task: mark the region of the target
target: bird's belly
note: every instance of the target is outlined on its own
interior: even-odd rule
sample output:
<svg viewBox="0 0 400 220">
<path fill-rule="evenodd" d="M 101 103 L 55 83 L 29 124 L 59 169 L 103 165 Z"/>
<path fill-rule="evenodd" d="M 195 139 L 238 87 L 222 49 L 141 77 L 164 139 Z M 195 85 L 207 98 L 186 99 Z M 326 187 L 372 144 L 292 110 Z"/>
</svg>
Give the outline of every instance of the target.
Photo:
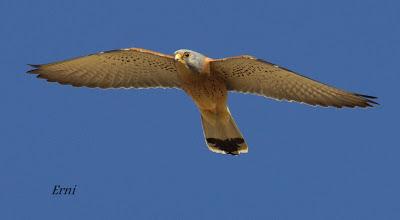
<svg viewBox="0 0 400 220">
<path fill-rule="evenodd" d="M 198 76 L 189 80 L 182 80 L 182 86 L 183 90 L 191 97 L 197 106 L 201 109 L 206 110 L 210 110 L 215 111 L 220 106 L 226 106 L 227 92 L 225 82 L 217 77 L 206 75 L 201 75 L 203 76 Z"/>
<path fill-rule="evenodd" d="M 221 108 L 225 110 L 226 108 L 227 92 L 226 85 L 224 79 L 216 75 L 211 74 L 207 73 L 195 73 L 190 70 L 183 65 L 177 62 L 178 77 L 180 81 L 182 89 L 191 97 L 199 109 L 204 110 L 208 110 L 214 112 Z"/>
</svg>

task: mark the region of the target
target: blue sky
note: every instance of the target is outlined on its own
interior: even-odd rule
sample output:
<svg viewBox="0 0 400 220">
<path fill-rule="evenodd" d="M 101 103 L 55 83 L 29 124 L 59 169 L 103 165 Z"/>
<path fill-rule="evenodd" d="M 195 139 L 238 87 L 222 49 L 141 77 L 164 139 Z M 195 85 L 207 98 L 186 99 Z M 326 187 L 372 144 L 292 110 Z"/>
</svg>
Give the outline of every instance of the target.
<svg viewBox="0 0 400 220">
<path fill-rule="evenodd" d="M 177 1 L 14 1 L 2 0 L 0 4 L 2 84 L 0 95 L 0 219 L 273 219 L 400 219 L 400 161 L 398 85 L 400 81 L 398 67 L 400 55 L 400 4 L 396 1 Z M 230 94 L 229 107 L 250 147 L 250 154 L 234 157 L 211 153 L 205 145 L 198 112 L 191 100 L 180 90 L 104 90 L 80 88 L 51 84 L 27 74 L 27 63 L 46 63 L 106 50 L 138 46 L 169 54 L 181 48 L 190 48 L 214 58 L 248 54 L 276 63 L 315 79 L 351 91 L 377 96 L 380 106 L 370 109 L 341 109 L 317 108 L 295 103 L 279 102 L 252 95 Z M 55 184 L 67 186 L 77 185 L 76 196 L 55 196 L 50 193 Z"/>
</svg>

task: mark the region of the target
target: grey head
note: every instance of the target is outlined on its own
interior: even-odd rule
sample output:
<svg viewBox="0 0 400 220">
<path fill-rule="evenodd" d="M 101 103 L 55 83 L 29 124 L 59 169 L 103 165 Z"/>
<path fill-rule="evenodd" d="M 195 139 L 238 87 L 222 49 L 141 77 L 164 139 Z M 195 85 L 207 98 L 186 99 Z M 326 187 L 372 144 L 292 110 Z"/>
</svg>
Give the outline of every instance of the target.
<svg viewBox="0 0 400 220">
<path fill-rule="evenodd" d="M 204 64 L 205 60 L 207 57 L 202 54 L 199 53 L 191 50 L 185 49 L 181 49 L 176 51 L 175 52 L 175 60 L 182 63 L 186 65 L 186 67 L 190 69 L 194 72 L 199 73 L 203 72 Z"/>
</svg>

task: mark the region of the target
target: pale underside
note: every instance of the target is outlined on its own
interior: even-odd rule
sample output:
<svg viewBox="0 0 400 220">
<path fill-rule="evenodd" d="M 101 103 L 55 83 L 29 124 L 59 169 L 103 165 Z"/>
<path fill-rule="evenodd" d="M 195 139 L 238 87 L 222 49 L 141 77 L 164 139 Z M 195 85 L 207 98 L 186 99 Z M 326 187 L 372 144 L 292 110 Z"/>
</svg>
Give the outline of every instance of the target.
<svg viewBox="0 0 400 220">
<path fill-rule="evenodd" d="M 367 107 L 377 103 L 371 100 L 376 97 L 362 95 L 348 92 L 323 84 L 268 62 L 257 59 L 250 56 L 241 56 L 215 60 L 208 58 L 199 59 L 195 56 L 190 57 L 194 60 L 188 64 L 196 63 L 208 68 L 188 68 L 187 62 L 180 58 L 182 54 L 178 54 L 175 61 L 175 57 L 139 48 L 130 48 L 103 52 L 73 59 L 42 65 L 30 65 L 35 68 L 29 71 L 48 81 L 80 87 L 82 86 L 96 88 L 181 88 L 193 99 L 200 111 L 204 134 L 209 149 L 215 152 L 220 153 L 237 155 L 248 151 L 248 147 L 226 104 L 228 90 L 232 91 L 255 94 L 279 100 L 295 101 L 312 105 L 342 107 Z M 183 53 L 188 52 L 182 49 Z"/>
<path fill-rule="evenodd" d="M 44 78 L 49 81 L 76 86 L 107 88 L 154 88 L 158 87 L 169 88 L 180 88 L 180 81 L 178 77 L 173 56 L 163 54 L 139 48 L 130 48 L 105 52 L 59 62 L 42 65 L 31 65 L 36 68 L 27 72 L 38 74 L 38 78 Z M 210 73 L 218 75 L 225 80 L 226 87 L 229 91 L 233 91 L 256 94 L 280 100 L 296 101 L 312 105 L 343 107 L 367 107 L 377 103 L 371 100 L 376 97 L 362 95 L 348 92 L 323 84 L 273 64 L 248 56 L 241 56 L 214 60 L 210 61 Z"/>
<path fill-rule="evenodd" d="M 295 101 L 312 105 L 342 107 L 367 107 L 377 103 L 371 100 L 375 97 L 352 93 L 341 90 L 316 81 L 298 74 L 294 72 L 263 60 L 257 59 L 250 56 L 242 56 L 216 60 L 210 63 L 211 70 L 215 73 L 223 76 L 226 81 L 226 84 L 229 91 L 234 91 L 255 94 L 280 100 Z"/>
<path fill-rule="evenodd" d="M 103 52 L 59 62 L 42 65 L 31 65 L 37 68 L 28 72 L 38 74 L 38 78 L 44 78 L 51 82 L 58 82 L 62 84 L 68 84 L 78 87 L 82 86 L 96 88 L 153 88 L 161 87 L 170 88 L 179 88 L 179 83 L 173 57 L 144 49 L 133 48 L 131 49 L 126 49 Z"/>
</svg>

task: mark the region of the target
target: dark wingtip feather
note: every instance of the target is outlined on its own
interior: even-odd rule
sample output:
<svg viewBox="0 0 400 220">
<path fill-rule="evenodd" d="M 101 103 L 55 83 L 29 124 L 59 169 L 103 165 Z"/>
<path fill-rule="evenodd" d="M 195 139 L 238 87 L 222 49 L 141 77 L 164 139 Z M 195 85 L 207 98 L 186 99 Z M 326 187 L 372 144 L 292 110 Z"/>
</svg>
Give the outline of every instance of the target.
<svg viewBox="0 0 400 220">
<path fill-rule="evenodd" d="M 39 68 L 43 65 L 38 64 L 26 64 L 34 68 Z"/>
<path fill-rule="evenodd" d="M 352 93 L 355 95 L 359 97 L 360 97 L 364 98 L 366 103 L 365 102 L 367 108 L 368 107 L 372 107 L 374 106 L 370 104 L 378 105 L 380 104 L 370 99 L 377 99 L 377 97 L 373 96 L 365 95 L 356 93 Z"/>
<path fill-rule="evenodd" d="M 354 95 L 362 97 L 369 99 L 377 99 L 377 97 L 373 96 L 365 95 L 363 94 L 353 93 Z"/>
<path fill-rule="evenodd" d="M 380 105 L 380 104 L 374 101 L 370 100 L 368 100 L 368 102 L 376 105 Z"/>
<path fill-rule="evenodd" d="M 30 69 L 32 70 L 28 70 L 26 73 L 34 74 L 38 74 L 38 70 L 40 69 Z"/>
<path fill-rule="evenodd" d="M 38 72 L 42 65 L 34 64 L 26 64 L 33 68 L 35 69 L 28 70 L 26 73 L 35 74 L 39 74 Z"/>
</svg>

